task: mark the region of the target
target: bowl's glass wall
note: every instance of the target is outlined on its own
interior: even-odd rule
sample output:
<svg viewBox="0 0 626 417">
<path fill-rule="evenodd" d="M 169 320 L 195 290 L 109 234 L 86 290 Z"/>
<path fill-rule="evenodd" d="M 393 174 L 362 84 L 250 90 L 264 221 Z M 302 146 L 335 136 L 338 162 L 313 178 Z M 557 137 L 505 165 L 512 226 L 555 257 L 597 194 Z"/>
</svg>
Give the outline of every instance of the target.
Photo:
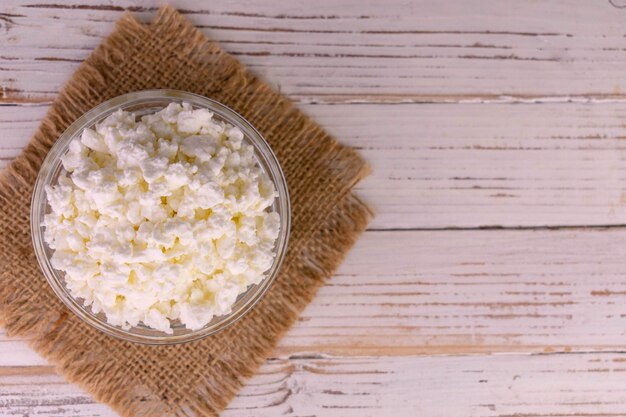
<svg viewBox="0 0 626 417">
<path fill-rule="evenodd" d="M 68 307 L 86 322 L 105 332 L 129 341 L 154 344 L 169 344 L 194 340 L 207 336 L 225 328 L 240 318 L 258 302 L 276 277 L 286 252 L 290 226 L 290 211 L 288 191 L 283 173 L 272 150 L 257 130 L 240 115 L 222 104 L 204 97 L 185 92 L 173 90 L 149 90 L 119 96 L 99 105 L 82 116 L 65 131 L 51 149 L 43 163 L 34 188 L 31 207 L 31 228 L 34 250 L 44 275 L 55 292 Z M 66 287 L 63 272 L 54 269 L 49 262 L 53 252 L 43 240 L 44 231 L 43 220 L 45 215 L 50 209 L 47 203 L 44 186 L 56 184 L 59 176 L 64 170 L 59 158 L 66 152 L 71 140 L 81 133 L 83 129 L 91 127 L 119 109 L 134 112 L 139 116 L 159 111 L 172 102 L 188 102 L 195 108 L 206 108 L 213 112 L 215 119 L 225 121 L 240 128 L 244 134 L 244 140 L 254 146 L 257 159 L 260 165 L 268 174 L 274 183 L 279 195 L 270 209 L 277 212 L 281 217 L 280 232 L 275 247 L 275 260 L 265 279 L 258 284 L 250 286 L 247 291 L 239 296 L 229 315 L 216 317 L 202 329 L 194 331 L 187 329 L 177 321 L 172 322 L 173 334 L 169 334 L 141 325 L 125 330 L 120 327 L 108 324 L 103 313 L 95 314 L 78 299 L 73 298 Z"/>
</svg>

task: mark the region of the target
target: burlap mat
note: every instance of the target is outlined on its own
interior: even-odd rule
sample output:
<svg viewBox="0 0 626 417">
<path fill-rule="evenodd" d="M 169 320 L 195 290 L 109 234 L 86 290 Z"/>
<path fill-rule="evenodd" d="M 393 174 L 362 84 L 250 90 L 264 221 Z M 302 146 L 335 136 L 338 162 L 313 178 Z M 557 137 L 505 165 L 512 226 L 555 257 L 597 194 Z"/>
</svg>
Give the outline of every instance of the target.
<svg viewBox="0 0 626 417">
<path fill-rule="evenodd" d="M 340 145 L 282 96 L 245 70 L 239 62 L 208 40 L 172 8 L 162 8 L 152 25 L 143 25 L 127 14 L 118 22 L 115 30 L 80 67 L 62 91 L 24 152 L 3 172 L 0 181 L 0 318 L 9 335 L 24 337 L 68 379 L 86 389 L 98 400 L 108 404 L 124 416 L 217 415 L 268 356 L 277 342 L 313 297 L 316 291 L 334 271 L 370 218 L 369 209 L 351 194 L 351 189 L 367 172 L 366 164 L 352 151 Z M 216 99 L 239 112 L 258 128 L 272 146 L 286 174 L 291 196 L 293 221 L 289 251 L 280 275 L 261 303 L 234 326 L 216 335 L 194 343 L 164 347 L 154 347 L 124 342 L 98 332 L 82 322 L 64 307 L 52 292 L 39 269 L 31 247 L 29 224 L 29 202 L 34 181 L 41 163 L 51 145 L 70 123 L 92 107 L 112 97 L 128 92 L 155 88 L 172 88 L 193 92 Z"/>
</svg>

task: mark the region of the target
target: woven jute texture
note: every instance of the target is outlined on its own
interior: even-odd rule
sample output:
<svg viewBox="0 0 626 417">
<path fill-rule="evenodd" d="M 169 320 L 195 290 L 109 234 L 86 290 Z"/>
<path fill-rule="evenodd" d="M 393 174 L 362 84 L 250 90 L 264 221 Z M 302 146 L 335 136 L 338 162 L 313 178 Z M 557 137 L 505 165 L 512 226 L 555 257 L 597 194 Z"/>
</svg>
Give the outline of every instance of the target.
<svg viewBox="0 0 626 417">
<path fill-rule="evenodd" d="M 251 74 L 235 59 L 223 51 L 171 8 L 163 7 L 151 24 L 143 25 L 127 13 L 118 23 L 114 31 L 81 65 L 55 101 L 29 145 L 0 175 L 0 319 L 9 334 L 25 338 L 69 380 L 79 385 L 124 416 L 216 416 L 270 354 L 274 346 L 314 296 L 316 291 L 334 271 L 367 223 L 371 213 L 351 192 L 352 187 L 368 172 L 366 165 L 355 152 L 339 144 L 277 92 Z M 201 341 L 180 345 L 154 347 L 124 342 L 103 334 L 87 325 L 66 309 L 52 292 L 39 269 L 32 249 L 29 225 L 29 206 L 32 189 L 40 165 L 50 147 L 69 124 L 89 109 L 108 99 L 128 92 L 156 88 L 170 88 L 190 91 L 218 100 L 242 114 L 264 135 L 277 155 L 287 178 L 292 204 L 292 226 L 289 250 L 281 273 L 262 301 L 236 325 Z"/>
</svg>

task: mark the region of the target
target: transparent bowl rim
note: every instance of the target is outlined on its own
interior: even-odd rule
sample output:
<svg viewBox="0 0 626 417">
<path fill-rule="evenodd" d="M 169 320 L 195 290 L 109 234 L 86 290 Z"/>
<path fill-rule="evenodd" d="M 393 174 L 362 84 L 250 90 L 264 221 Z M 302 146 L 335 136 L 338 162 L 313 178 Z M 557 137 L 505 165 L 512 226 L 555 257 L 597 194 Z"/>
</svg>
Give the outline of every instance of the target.
<svg viewBox="0 0 626 417">
<path fill-rule="evenodd" d="M 239 320 L 261 300 L 277 277 L 286 255 L 291 225 L 291 208 L 286 179 L 277 158 L 265 139 L 248 120 L 227 106 L 215 100 L 194 93 L 169 89 L 157 89 L 133 92 L 115 97 L 100 104 L 83 114 L 64 131 L 50 149 L 42 164 L 35 183 L 31 200 L 30 222 L 32 242 L 38 263 L 48 283 L 56 294 L 69 309 L 85 322 L 102 332 L 126 341 L 155 345 L 165 345 L 189 342 L 209 336 L 227 328 Z M 281 213 L 280 228 L 273 265 L 268 271 L 263 281 L 254 288 L 250 288 L 246 291 L 255 291 L 248 301 L 232 312 L 219 318 L 217 322 L 206 326 L 201 329 L 178 335 L 169 335 L 162 332 L 158 335 L 144 335 L 120 328 L 98 318 L 69 293 L 61 282 L 62 277 L 52 266 L 46 252 L 47 245 L 44 240 L 43 227 L 40 222 L 47 203 L 45 195 L 45 186 L 49 185 L 60 163 L 60 158 L 66 151 L 71 140 L 86 127 L 91 126 L 118 109 L 152 102 L 157 100 L 186 101 L 196 106 L 202 106 L 218 114 L 228 122 L 239 127 L 244 131 L 244 135 L 255 147 L 255 151 L 267 164 L 279 195 L 277 203 Z"/>
</svg>

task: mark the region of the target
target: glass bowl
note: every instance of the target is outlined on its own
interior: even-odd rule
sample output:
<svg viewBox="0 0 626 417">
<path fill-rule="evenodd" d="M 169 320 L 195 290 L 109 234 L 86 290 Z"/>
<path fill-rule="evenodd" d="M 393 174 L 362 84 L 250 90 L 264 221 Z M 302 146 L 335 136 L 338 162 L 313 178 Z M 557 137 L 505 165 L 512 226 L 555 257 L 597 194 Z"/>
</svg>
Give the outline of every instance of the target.
<svg viewBox="0 0 626 417">
<path fill-rule="evenodd" d="M 69 126 L 52 147 L 44 161 L 37 178 L 32 196 L 30 218 L 32 239 L 35 253 L 40 267 L 53 290 L 66 306 L 88 324 L 106 333 L 128 341 L 150 344 L 172 344 L 192 341 L 211 335 L 231 325 L 243 316 L 261 299 L 277 276 L 286 252 L 290 227 L 290 206 L 286 180 L 279 164 L 272 150 L 259 132 L 243 117 L 228 107 L 211 99 L 187 92 L 172 90 L 147 90 L 126 94 L 109 100 L 88 111 Z M 239 295 L 229 314 L 215 318 L 204 327 L 198 330 L 189 330 L 177 320 L 172 321 L 173 335 L 140 324 L 127 330 L 107 323 L 105 313 L 94 314 L 89 306 L 85 306 L 82 299 L 73 297 L 66 286 L 63 272 L 53 268 L 50 261 L 53 252 L 44 240 L 44 215 L 50 211 L 45 192 L 45 186 L 56 184 L 59 176 L 64 170 L 60 157 L 67 152 L 70 141 L 85 129 L 91 127 L 119 109 L 135 112 L 139 117 L 162 109 L 172 102 L 189 102 L 193 108 L 205 108 L 214 113 L 214 119 L 224 121 L 240 128 L 244 134 L 244 140 L 253 146 L 258 163 L 267 173 L 275 185 L 278 195 L 270 209 L 280 214 L 280 230 L 274 249 L 275 256 L 272 266 L 265 274 L 265 278 L 259 283 L 248 287 L 247 291 Z"/>
</svg>

